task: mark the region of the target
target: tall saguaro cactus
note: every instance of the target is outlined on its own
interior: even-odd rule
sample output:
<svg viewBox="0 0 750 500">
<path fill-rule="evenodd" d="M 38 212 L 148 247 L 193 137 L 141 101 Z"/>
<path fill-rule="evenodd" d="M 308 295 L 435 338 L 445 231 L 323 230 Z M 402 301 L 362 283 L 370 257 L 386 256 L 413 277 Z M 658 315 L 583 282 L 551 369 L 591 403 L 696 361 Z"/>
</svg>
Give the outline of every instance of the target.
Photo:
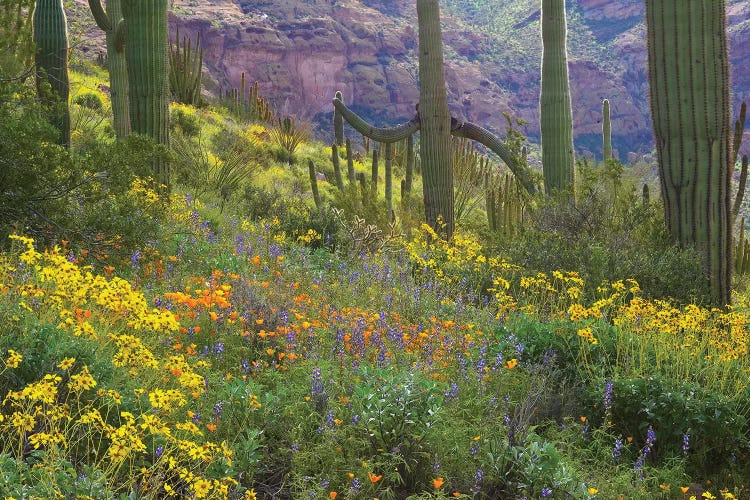
<svg viewBox="0 0 750 500">
<path fill-rule="evenodd" d="M 610 104 L 608 99 L 604 99 L 602 105 L 602 113 L 603 117 L 602 121 L 603 153 L 603 161 L 606 161 L 612 158 L 611 131 L 611 127 Z"/>
<path fill-rule="evenodd" d="M 575 179 L 574 171 L 573 126 L 568 74 L 566 35 L 566 23 L 565 0 L 542 0 L 541 23 L 543 48 L 540 105 L 540 120 L 544 184 L 547 194 L 557 190 L 566 190 L 572 187 Z"/>
<path fill-rule="evenodd" d="M 44 81 L 48 81 L 53 94 L 49 104 L 51 108 L 50 120 L 60 131 L 58 143 L 66 147 L 70 145 L 69 79 L 68 70 L 68 41 L 67 22 L 62 0 L 38 0 L 36 6 L 33 17 L 33 39 L 37 47 L 37 51 L 35 59 L 37 87 L 43 100 L 48 95 L 45 91 Z"/>
<path fill-rule="evenodd" d="M 97 26 L 105 32 L 107 48 L 107 64 L 110 81 L 110 87 L 113 117 L 113 127 L 118 139 L 122 139 L 130 133 L 130 121 L 127 64 L 125 54 L 125 42 L 126 34 L 125 25 L 122 14 L 122 0 L 106 0 L 106 12 L 100 0 L 88 0 L 89 6 Z"/>
<path fill-rule="evenodd" d="M 169 145 L 169 99 L 167 37 L 167 0 L 123 0 L 123 14 L 127 29 L 126 57 L 128 69 L 131 126 L 133 132 L 148 135 L 158 144 Z M 169 179 L 168 165 L 162 160 L 157 160 L 154 166 L 154 171 L 157 181 L 167 184 Z"/>
<path fill-rule="evenodd" d="M 454 228 L 454 204 L 451 138 L 451 120 L 447 100 L 440 21 L 439 0 L 417 0 L 417 10 L 419 30 L 419 62 L 420 96 L 419 114 L 421 127 L 420 153 L 422 162 L 423 190 L 426 220 L 428 224 L 451 239 Z M 437 225 L 439 216 L 444 221 L 444 230 Z"/>
<path fill-rule="evenodd" d="M 730 303 L 732 233 L 730 204 L 731 162 L 731 126 L 729 64 L 727 46 L 725 0 L 646 0 L 649 77 L 652 116 L 660 173 L 661 190 L 664 203 L 666 224 L 673 238 L 683 246 L 694 245 L 702 254 L 714 305 L 722 306 Z"/>
</svg>

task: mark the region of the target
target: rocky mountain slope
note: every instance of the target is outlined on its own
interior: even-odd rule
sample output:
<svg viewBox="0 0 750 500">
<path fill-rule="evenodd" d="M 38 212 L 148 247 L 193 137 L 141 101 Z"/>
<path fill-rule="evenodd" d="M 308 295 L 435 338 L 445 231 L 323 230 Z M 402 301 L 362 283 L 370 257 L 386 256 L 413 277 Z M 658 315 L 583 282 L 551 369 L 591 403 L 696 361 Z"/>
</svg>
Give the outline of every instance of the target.
<svg viewBox="0 0 750 500">
<path fill-rule="evenodd" d="M 410 118 L 418 98 L 417 76 L 417 40 L 415 2 L 402 0 L 174 0 L 171 26 L 191 36 L 201 32 L 210 91 L 237 86 L 243 71 L 260 83 L 263 95 L 292 112 L 325 122 L 331 111 L 330 101 L 336 90 L 342 90 L 346 102 L 378 124 L 393 123 Z M 450 104 L 455 114 L 503 134 L 506 122 L 503 111 L 528 122 L 525 132 L 533 140 L 538 139 L 538 106 L 541 45 L 539 34 L 539 0 L 500 0 L 496 2 L 469 0 L 443 0 L 444 36 Z M 569 59 L 577 148 L 601 157 L 600 132 L 601 99 L 608 98 L 612 104 L 613 144 L 624 160 L 629 152 L 647 153 L 653 149 L 648 103 L 643 0 L 569 0 Z M 744 0 L 730 0 L 728 13 L 735 102 L 750 98 L 750 3 Z M 750 133 L 744 147 L 750 151 Z M 85 0 L 75 0 L 80 8 Z"/>
</svg>

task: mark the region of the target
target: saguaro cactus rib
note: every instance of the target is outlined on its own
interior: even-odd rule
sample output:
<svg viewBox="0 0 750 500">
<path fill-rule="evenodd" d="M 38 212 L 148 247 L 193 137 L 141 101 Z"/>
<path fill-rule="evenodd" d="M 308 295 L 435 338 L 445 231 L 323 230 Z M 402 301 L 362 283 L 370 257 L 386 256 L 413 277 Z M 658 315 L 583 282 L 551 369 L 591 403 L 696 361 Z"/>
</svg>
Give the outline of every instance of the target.
<svg viewBox="0 0 750 500">
<path fill-rule="evenodd" d="M 152 137 L 157 144 L 169 145 L 169 98 L 167 36 L 167 0 L 124 0 L 123 12 L 128 31 L 126 55 L 128 70 L 130 117 L 133 131 Z M 165 184 L 169 182 L 168 165 L 162 160 L 158 160 L 153 167 L 157 181 Z"/>
<path fill-rule="evenodd" d="M 471 122 L 466 122 L 451 118 L 451 135 L 458 137 L 464 137 L 481 143 L 498 155 L 506 164 L 528 192 L 532 194 L 537 191 L 537 185 L 528 169 L 514 161 L 510 153 L 499 138 L 484 128 Z M 334 105 L 351 126 L 364 135 L 383 143 L 396 142 L 410 136 L 421 128 L 420 114 L 415 115 L 409 122 L 394 127 L 377 128 L 368 123 L 345 106 L 341 101 L 334 99 Z"/>
<path fill-rule="evenodd" d="M 106 12 L 100 0 L 87 0 L 95 21 L 99 28 L 105 32 L 107 47 L 107 63 L 110 81 L 110 87 L 113 117 L 113 128 L 118 139 L 122 139 L 130 133 L 130 121 L 127 67 L 125 52 L 125 41 L 126 35 L 125 24 L 123 20 L 121 0 L 108 0 Z"/>
<path fill-rule="evenodd" d="M 540 103 L 540 122 L 544 179 L 546 192 L 571 189 L 575 181 L 572 112 L 568 76 L 566 37 L 566 25 L 565 0 L 542 0 L 542 8 L 541 12 L 543 49 Z"/>
<path fill-rule="evenodd" d="M 673 238 L 683 246 L 695 246 L 702 254 L 714 304 L 722 307 L 730 302 L 732 223 L 730 204 L 731 164 L 731 143 L 730 90 L 726 27 L 726 2 L 722 0 L 646 0 L 646 9 L 650 95 L 666 223 Z"/>
<path fill-rule="evenodd" d="M 602 105 L 602 111 L 603 119 L 602 117 L 603 155 L 603 161 L 606 161 L 612 158 L 611 131 L 611 124 L 610 103 L 608 99 L 604 99 Z"/>
<path fill-rule="evenodd" d="M 62 0 L 38 0 L 33 16 L 33 38 L 37 48 L 35 60 L 36 70 L 37 87 L 41 96 L 45 96 L 42 83 L 46 80 L 50 85 L 54 98 L 50 103 L 51 109 L 50 120 L 60 131 L 58 143 L 66 147 L 70 145 L 69 83 L 68 66 L 68 41 L 67 22 L 63 6 Z"/>
</svg>

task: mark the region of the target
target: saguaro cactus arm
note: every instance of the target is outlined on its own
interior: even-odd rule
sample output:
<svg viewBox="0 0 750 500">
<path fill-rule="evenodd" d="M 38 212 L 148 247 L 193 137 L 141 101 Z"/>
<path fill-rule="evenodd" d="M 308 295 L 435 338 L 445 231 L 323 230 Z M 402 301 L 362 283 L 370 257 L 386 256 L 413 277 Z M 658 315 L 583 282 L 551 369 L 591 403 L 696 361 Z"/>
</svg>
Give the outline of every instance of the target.
<svg viewBox="0 0 750 500">
<path fill-rule="evenodd" d="M 451 134 L 456 137 L 464 137 L 479 142 L 491 150 L 500 157 L 519 180 L 524 188 L 533 195 L 537 190 L 537 185 L 528 169 L 515 163 L 510 153 L 499 138 L 484 128 L 471 122 L 460 121 L 451 117 Z M 421 122 L 419 112 L 408 122 L 394 127 L 376 128 L 350 110 L 340 100 L 334 99 L 334 104 L 341 114 L 353 128 L 373 140 L 385 143 L 392 143 L 409 137 L 421 129 Z"/>
<path fill-rule="evenodd" d="M 394 127 L 377 128 L 369 124 L 362 118 L 352 111 L 338 98 L 334 98 L 333 103 L 335 108 L 352 127 L 359 132 L 374 141 L 384 143 L 391 143 L 400 141 L 419 130 L 420 126 L 418 114 L 408 122 Z"/>
<path fill-rule="evenodd" d="M 603 161 L 606 161 L 612 158 L 611 131 L 611 122 L 610 103 L 608 99 L 604 99 L 602 105 L 602 114 L 603 116 L 602 121 L 603 151 Z"/>
</svg>

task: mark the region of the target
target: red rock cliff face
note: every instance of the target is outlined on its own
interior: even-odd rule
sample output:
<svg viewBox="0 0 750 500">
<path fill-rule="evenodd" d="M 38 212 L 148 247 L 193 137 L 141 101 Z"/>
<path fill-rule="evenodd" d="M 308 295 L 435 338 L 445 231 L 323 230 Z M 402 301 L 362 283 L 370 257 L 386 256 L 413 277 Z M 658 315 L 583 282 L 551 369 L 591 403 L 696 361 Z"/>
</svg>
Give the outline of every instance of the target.
<svg viewBox="0 0 750 500">
<path fill-rule="evenodd" d="M 330 101 L 336 90 L 342 90 L 346 102 L 382 125 L 410 118 L 418 98 L 416 13 L 413 0 L 286 0 L 264 1 L 230 0 L 175 0 L 170 24 L 189 36 L 201 32 L 210 91 L 238 86 L 243 71 L 260 83 L 262 93 L 279 107 L 285 104 L 290 111 L 310 117 L 331 111 Z M 649 152 L 652 148 L 648 103 L 643 0 L 573 0 L 592 38 L 607 46 L 607 61 L 595 61 L 568 49 L 577 147 L 600 155 L 600 127 L 601 99 L 608 98 L 612 102 L 613 140 L 623 158 L 630 151 Z M 504 111 L 529 122 L 525 132 L 533 139 L 538 138 L 539 67 L 524 68 L 495 61 L 486 55 L 497 41 L 472 29 L 467 23 L 444 13 L 443 22 L 449 100 L 453 113 L 503 134 L 505 125 Z M 730 0 L 728 12 L 735 101 L 750 98 L 750 4 L 744 0 Z M 538 23 L 538 1 L 522 0 L 529 4 L 529 21 Z M 539 43 L 534 33 L 519 43 L 533 45 L 530 58 L 535 58 Z M 750 136 L 744 147 L 750 150 Z"/>
</svg>

